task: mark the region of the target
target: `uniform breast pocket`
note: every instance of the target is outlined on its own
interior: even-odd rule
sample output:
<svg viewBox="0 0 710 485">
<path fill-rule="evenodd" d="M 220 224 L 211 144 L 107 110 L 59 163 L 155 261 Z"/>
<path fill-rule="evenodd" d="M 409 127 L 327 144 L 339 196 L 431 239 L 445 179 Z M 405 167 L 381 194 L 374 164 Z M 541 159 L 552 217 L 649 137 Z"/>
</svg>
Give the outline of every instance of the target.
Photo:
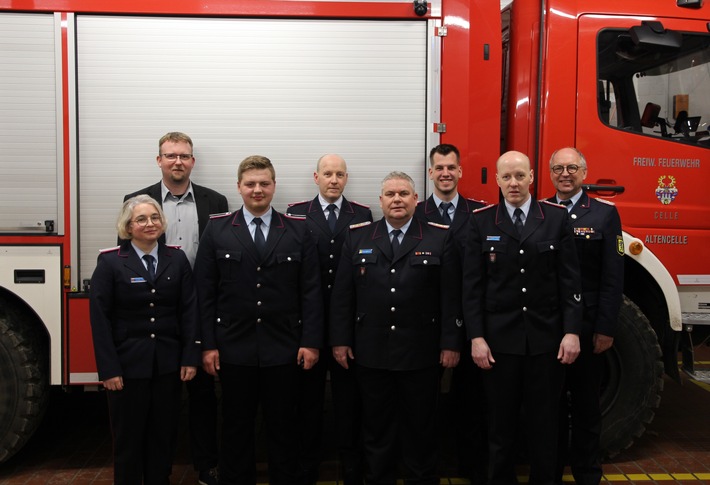
<svg viewBox="0 0 710 485">
<path fill-rule="evenodd" d="M 557 259 L 559 252 L 559 247 L 560 245 L 558 240 L 549 240 L 545 241 L 537 242 L 538 257 L 541 259 L 540 264 L 547 268 L 548 273 L 556 271 L 557 263 Z"/>
<path fill-rule="evenodd" d="M 409 259 L 409 264 L 411 268 L 421 272 L 432 273 L 430 272 L 439 271 L 441 264 L 440 257 L 437 255 L 420 255 L 414 254 Z"/>
<path fill-rule="evenodd" d="M 302 257 L 300 252 L 286 252 L 282 253 L 275 253 L 276 268 L 275 271 L 278 271 L 278 277 L 280 282 L 287 285 L 292 288 L 297 288 L 299 283 L 299 279 Z"/>
<path fill-rule="evenodd" d="M 494 241 L 492 242 L 488 241 L 482 245 L 481 251 L 482 253 L 482 257 L 485 258 L 485 262 L 487 269 L 488 275 L 495 273 L 499 264 L 504 257 L 506 250 L 506 242 Z"/>
<path fill-rule="evenodd" d="M 217 250 L 216 253 L 217 265 L 219 269 L 222 280 L 226 282 L 237 280 L 239 277 L 242 258 L 242 252 L 237 250 Z"/>
<path fill-rule="evenodd" d="M 277 264 L 282 265 L 291 265 L 298 266 L 301 262 L 301 254 L 298 252 L 290 252 L 288 253 L 276 253 L 275 257 L 276 257 Z"/>
<path fill-rule="evenodd" d="M 356 254 L 352 260 L 353 269 L 356 281 L 359 286 L 366 286 L 368 277 L 372 273 L 376 267 L 378 255 L 373 253 L 369 253 L 365 254 Z"/>
<path fill-rule="evenodd" d="M 601 251 L 603 240 L 603 234 L 600 232 L 591 232 L 588 230 L 582 230 L 578 228 L 575 228 L 575 243 L 582 257 L 595 255 Z"/>
</svg>

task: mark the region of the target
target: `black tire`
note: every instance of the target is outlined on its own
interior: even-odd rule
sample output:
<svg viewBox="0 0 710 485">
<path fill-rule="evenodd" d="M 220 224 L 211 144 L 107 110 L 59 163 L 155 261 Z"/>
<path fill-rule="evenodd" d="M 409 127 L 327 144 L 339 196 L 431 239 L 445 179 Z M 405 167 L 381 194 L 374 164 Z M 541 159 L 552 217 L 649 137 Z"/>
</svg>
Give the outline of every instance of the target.
<svg viewBox="0 0 710 485">
<path fill-rule="evenodd" d="M 0 463 L 5 461 L 19 451 L 38 427 L 47 408 L 49 391 L 47 356 L 41 341 L 33 336 L 28 325 L 23 325 L 19 319 L 8 313 L 0 317 Z"/>
<path fill-rule="evenodd" d="M 660 402 L 660 393 L 663 388 L 663 364 L 661 358 L 662 353 L 655 333 L 648 320 L 636 305 L 625 297 L 619 314 L 614 343 L 611 349 L 606 352 L 606 372 L 601 396 L 602 416 L 601 448 L 606 456 L 612 456 L 629 447 L 635 439 L 641 436 L 653 418 Z"/>
</svg>

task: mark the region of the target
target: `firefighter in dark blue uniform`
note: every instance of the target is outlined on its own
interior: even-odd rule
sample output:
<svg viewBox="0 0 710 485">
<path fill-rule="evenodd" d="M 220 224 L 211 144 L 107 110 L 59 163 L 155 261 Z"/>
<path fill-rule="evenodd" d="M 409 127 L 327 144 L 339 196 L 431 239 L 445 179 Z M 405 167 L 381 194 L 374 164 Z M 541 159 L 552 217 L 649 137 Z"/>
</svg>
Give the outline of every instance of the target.
<svg viewBox="0 0 710 485">
<path fill-rule="evenodd" d="M 158 242 L 166 227 L 164 216 L 157 201 L 146 195 L 140 195 L 125 201 L 117 225 L 122 245 L 101 252 L 91 281 L 90 304 L 91 328 L 98 371 L 107 393 L 113 438 L 114 468 L 114 483 L 124 485 L 168 485 L 176 439 L 180 405 L 181 381 L 188 381 L 194 377 L 201 358 L 198 324 L 198 308 L 191 267 L 184 251 Z"/>
<path fill-rule="evenodd" d="M 579 358 L 567 369 L 565 391 L 562 397 L 560 413 L 560 436 L 556 483 L 561 483 L 564 464 L 569 463 L 576 483 L 584 485 L 598 485 L 602 477 L 600 441 L 601 427 L 600 390 L 604 366 L 603 353 L 612 346 L 617 319 L 623 296 L 624 248 L 620 219 L 616 206 L 606 200 L 592 198 L 581 188 L 587 174 L 587 163 L 581 152 L 574 148 L 564 148 L 555 152 L 550 159 L 550 176 L 557 193 L 548 200 L 565 205 L 569 213 L 581 269 L 584 311 L 582 331 L 580 336 L 581 352 Z"/>
<path fill-rule="evenodd" d="M 311 371 L 302 373 L 301 394 L 299 404 L 299 422 L 302 429 L 301 467 L 303 468 L 306 484 L 317 483 L 322 451 L 324 401 L 326 374 L 329 370 L 334 411 L 336 446 L 343 470 L 343 481 L 345 485 L 362 484 L 360 399 L 353 373 L 334 363 L 330 349 L 326 349 L 321 355 L 319 361 Z M 349 178 L 345 159 L 335 154 L 325 154 L 318 160 L 314 178 L 320 192 L 314 199 L 290 205 L 287 214 L 305 217 L 307 226 L 315 241 L 319 257 L 324 300 L 325 316 L 329 312 L 331 292 L 345 236 L 350 225 L 373 220 L 369 207 L 348 200 L 342 195 Z"/>
<path fill-rule="evenodd" d="M 454 414 L 449 417 L 451 428 L 456 437 L 459 471 L 461 475 L 470 479 L 472 485 L 484 485 L 487 481 L 487 463 L 486 414 L 481 371 L 470 358 L 463 358 L 453 370 L 451 390 L 454 400 Z M 458 182 L 462 175 L 459 152 L 456 146 L 448 144 L 441 144 L 431 149 L 429 156 L 429 177 L 434 186 L 433 194 L 424 201 L 419 201 L 414 216 L 436 223 L 448 225 L 462 258 L 470 215 L 474 210 L 486 206 L 485 202 L 463 197 L 457 190 Z"/>
<path fill-rule="evenodd" d="M 530 418 L 525 420 L 530 464 L 530 485 L 550 485 L 554 480 L 558 434 L 558 410 L 566 364 L 571 364 L 578 356 L 582 314 L 579 266 L 571 226 L 563 206 L 534 200 L 528 190 L 534 178 L 528 157 L 521 152 L 506 152 L 498 159 L 496 179 L 503 196 L 499 203 L 473 212 L 464 258 L 463 303 L 467 336 L 471 341 L 471 354 L 475 363 L 484 371 L 483 379 L 488 403 L 489 483 L 493 485 L 516 484 L 515 466 L 517 456 L 516 439 L 520 413 L 523 408 Z"/>
<path fill-rule="evenodd" d="M 195 275 L 202 326 L 203 366 L 208 373 L 220 376 L 222 387 L 222 443 L 219 469 L 221 485 L 256 483 L 255 432 L 257 409 L 261 406 L 265 424 L 268 450 L 269 483 L 276 485 L 291 485 L 300 483 L 302 479 L 295 450 L 299 447 L 296 410 L 299 391 L 299 372 L 311 369 L 318 359 L 323 343 L 323 303 L 317 254 L 304 220 L 295 220 L 274 210 L 271 205 L 276 186 L 275 171 L 269 159 L 262 156 L 250 156 L 242 161 L 238 170 L 238 189 L 245 205 L 238 211 L 211 219 L 201 239 L 195 264 Z"/>
<path fill-rule="evenodd" d="M 363 409 L 363 435 L 366 483 L 392 485 L 396 483 L 398 459 L 401 455 L 406 483 L 429 485 L 438 484 L 436 448 L 439 439 L 436 412 L 439 390 L 440 366 L 453 367 L 458 363 L 462 335 L 461 320 L 456 318 L 460 304 L 458 284 L 459 257 L 446 226 L 429 223 L 413 216 L 417 198 L 411 178 L 402 172 L 392 172 L 383 181 L 380 203 L 385 217 L 375 223 L 355 225 L 346 238 L 331 298 L 330 321 L 330 341 L 335 359 L 344 368 L 355 370 L 362 397 Z"/>
</svg>

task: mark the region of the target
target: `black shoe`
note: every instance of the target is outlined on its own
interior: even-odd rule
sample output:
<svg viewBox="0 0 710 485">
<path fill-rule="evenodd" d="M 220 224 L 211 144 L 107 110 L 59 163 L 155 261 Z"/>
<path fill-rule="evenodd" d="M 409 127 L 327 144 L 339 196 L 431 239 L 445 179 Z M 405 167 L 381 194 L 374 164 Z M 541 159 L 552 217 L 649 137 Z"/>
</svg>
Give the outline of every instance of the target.
<svg viewBox="0 0 710 485">
<path fill-rule="evenodd" d="M 198 483 L 200 485 L 218 485 L 218 469 L 215 467 L 210 469 L 204 470 L 199 471 Z"/>
</svg>

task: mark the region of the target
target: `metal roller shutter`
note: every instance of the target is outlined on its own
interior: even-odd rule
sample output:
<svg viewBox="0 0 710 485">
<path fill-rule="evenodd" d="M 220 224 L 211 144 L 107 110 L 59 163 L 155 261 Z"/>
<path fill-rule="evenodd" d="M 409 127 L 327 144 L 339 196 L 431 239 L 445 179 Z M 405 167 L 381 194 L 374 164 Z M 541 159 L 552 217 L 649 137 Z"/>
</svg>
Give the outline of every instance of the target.
<svg viewBox="0 0 710 485">
<path fill-rule="evenodd" d="M 348 161 L 350 177 L 346 196 L 372 206 L 376 215 L 381 214 L 378 204 L 380 181 L 386 173 L 397 168 L 412 175 L 422 196 L 425 192 L 427 23 L 420 21 L 378 21 L 77 16 L 77 69 L 82 278 L 91 275 L 99 248 L 115 244 L 114 221 L 124 194 L 158 181 L 161 175 L 155 161 L 158 138 L 168 131 L 184 131 L 194 139 L 196 161 L 192 180 L 226 194 L 232 210 L 242 206 L 236 188 L 236 168 L 245 155 L 262 154 L 275 163 L 277 186 L 274 207 L 283 212 L 288 202 L 311 198 L 317 193 L 312 177 L 317 157 L 328 152 L 340 153 Z"/>
<path fill-rule="evenodd" d="M 53 15 L 2 13 L 0 17 L 0 154 L 0 231 L 14 233 L 44 233 L 46 220 L 55 221 L 55 232 L 61 229 L 56 225 L 61 223 L 58 213 L 60 208 L 58 165 L 61 155 L 61 136 L 58 132 L 57 113 L 57 85 L 55 19 Z"/>
</svg>

